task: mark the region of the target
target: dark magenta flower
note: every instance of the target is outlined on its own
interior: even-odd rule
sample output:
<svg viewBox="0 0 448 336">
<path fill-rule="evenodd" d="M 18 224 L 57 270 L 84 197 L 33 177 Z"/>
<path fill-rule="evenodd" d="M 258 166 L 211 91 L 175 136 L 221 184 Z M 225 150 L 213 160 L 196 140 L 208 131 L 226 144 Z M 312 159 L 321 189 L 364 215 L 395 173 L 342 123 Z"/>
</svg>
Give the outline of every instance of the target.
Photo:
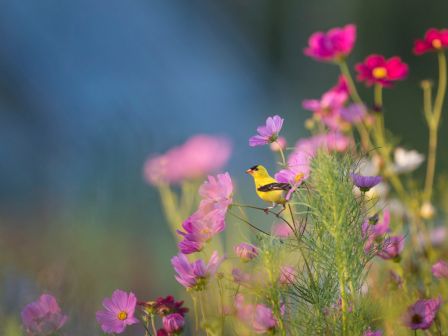
<svg viewBox="0 0 448 336">
<path fill-rule="evenodd" d="M 277 115 L 267 118 L 265 125 L 257 128 L 258 135 L 252 136 L 249 140 L 249 145 L 252 147 L 269 144 L 274 142 L 278 139 L 278 135 L 283 125 L 284 119 Z"/>
<path fill-rule="evenodd" d="M 68 319 L 68 317 L 62 313 L 60 308 L 55 298 L 51 295 L 47 294 L 42 294 L 38 300 L 29 304 L 22 310 L 21 315 L 23 326 L 28 336 L 41 335 L 49 335 L 54 333 L 61 328 L 62 328 Z"/>
<path fill-rule="evenodd" d="M 164 298 L 162 297 L 157 298 L 156 301 L 146 303 L 143 305 L 150 307 L 151 311 L 156 314 L 160 316 L 165 316 L 171 314 L 177 313 L 183 316 L 187 313 L 189 309 L 185 307 L 183 307 L 184 301 L 176 301 L 173 296 L 169 295 Z"/>
<path fill-rule="evenodd" d="M 138 323 L 138 319 L 134 315 L 137 299 L 135 295 L 131 292 L 129 294 L 121 290 L 116 289 L 110 298 L 105 298 L 103 301 L 104 310 L 96 312 L 96 317 L 97 321 L 100 325 L 102 330 L 106 333 L 112 334 L 113 333 L 119 334 L 123 332 L 128 325 Z"/>
<path fill-rule="evenodd" d="M 432 267 L 432 272 L 435 277 L 440 279 L 443 278 L 448 278 L 448 264 L 446 261 L 440 260 L 439 261 L 435 263 Z"/>
<path fill-rule="evenodd" d="M 409 307 L 404 317 L 404 322 L 406 326 L 413 330 L 421 329 L 424 330 L 429 329 L 433 322 L 440 307 L 442 302 L 440 297 L 436 299 L 420 300 L 419 299 L 416 303 Z"/>
<path fill-rule="evenodd" d="M 183 329 L 185 322 L 184 318 L 181 314 L 175 313 L 171 314 L 170 314 L 163 317 L 162 321 L 164 328 L 165 331 L 170 335 L 176 335 L 180 333 Z"/>
<path fill-rule="evenodd" d="M 432 52 L 439 51 L 448 47 L 448 29 L 443 29 L 439 30 L 434 28 L 430 28 L 425 34 L 424 39 L 419 39 L 414 42 L 414 46 L 413 51 L 415 55 L 421 55 L 428 52 Z"/>
<path fill-rule="evenodd" d="M 402 236 L 391 236 L 393 237 L 388 237 L 384 239 L 383 244 L 381 251 L 378 252 L 378 256 L 381 258 L 386 260 L 393 259 L 397 260 L 399 258 L 400 254 L 404 247 L 404 237 Z"/>
<path fill-rule="evenodd" d="M 242 261 L 247 262 L 253 259 L 258 256 L 258 250 L 254 245 L 247 243 L 241 243 L 235 246 L 234 247 L 234 251 L 235 253 Z"/>
<path fill-rule="evenodd" d="M 190 263 L 186 256 L 181 253 L 171 259 L 171 263 L 176 273 L 175 279 L 183 286 L 188 289 L 201 290 L 205 289 L 209 279 L 215 274 L 223 259 L 219 257 L 217 251 L 214 250 L 207 265 L 201 258 L 195 261 Z"/>
<path fill-rule="evenodd" d="M 400 57 L 394 57 L 387 59 L 383 56 L 374 54 L 367 57 L 362 63 L 358 63 L 355 67 L 358 73 L 357 80 L 365 82 L 369 86 L 374 84 L 378 84 L 384 87 L 391 87 L 394 81 L 403 80 L 409 72 L 408 65 L 402 61 Z"/>
<path fill-rule="evenodd" d="M 323 32 L 316 32 L 311 35 L 308 41 L 308 47 L 304 50 L 304 54 L 320 61 L 337 61 L 349 55 L 353 48 L 356 40 L 356 26 L 352 24 L 349 24 L 341 28 L 334 28 L 325 33 Z"/>
<path fill-rule="evenodd" d="M 382 181 L 382 177 L 380 176 L 364 176 L 357 174 L 353 173 L 351 174 L 350 175 L 352 180 L 355 186 L 357 186 L 362 192 L 366 192 L 370 190 L 372 188 L 377 185 Z"/>
</svg>

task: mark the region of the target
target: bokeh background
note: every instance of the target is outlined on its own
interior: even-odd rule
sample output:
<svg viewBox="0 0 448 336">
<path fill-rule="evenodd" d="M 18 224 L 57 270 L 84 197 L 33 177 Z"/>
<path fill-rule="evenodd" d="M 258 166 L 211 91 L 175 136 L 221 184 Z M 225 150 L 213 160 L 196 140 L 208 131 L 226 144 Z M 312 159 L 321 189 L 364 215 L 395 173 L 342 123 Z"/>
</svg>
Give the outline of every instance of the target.
<svg viewBox="0 0 448 336">
<path fill-rule="evenodd" d="M 163 218 L 157 192 L 143 181 L 142 166 L 149 155 L 162 152 L 197 133 L 227 135 L 233 142 L 233 155 L 227 167 L 248 201 L 258 202 L 249 191 L 252 184 L 243 173 L 246 168 L 262 161 L 273 168 L 272 154 L 265 148 L 249 149 L 247 139 L 268 115 L 279 114 L 286 118 L 284 133 L 290 143 L 307 134 L 302 124 L 310 114 L 300 107 L 304 98 L 316 98 L 335 83 L 338 71 L 335 66 L 317 63 L 301 53 L 311 32 L 351 23 L 358 25 L 358 41 L 349 62 L 353 64 L 374 51 L 389 56 L 398 54 L 411 66 L 408 80 L 385 92 L 385 121 L 403 145 L 425 152 L 427 140 L 419 81 L 436 76 L 435 56 L 414 57 L 411 52 L 413 40 L 430 27 L 448 27 L 448 1 L 270 0 L 170 0 L 46 1 L 0 1 L 0 335 L 17 335 L 20 309 L 44 291 L 55 294 L 71 318 L 66 329 L 68 335 L 100 335 L 93 314 L 115 287 L 130 290 L 147 299 L 180 292 L 168 260 L 176 253 L 176 247 Z M 446 116 L 440 139 L 439 168 L 448 168 Z M 371 101 L 371 92 L 362 89 L 362 95 Z"/>
</svg>

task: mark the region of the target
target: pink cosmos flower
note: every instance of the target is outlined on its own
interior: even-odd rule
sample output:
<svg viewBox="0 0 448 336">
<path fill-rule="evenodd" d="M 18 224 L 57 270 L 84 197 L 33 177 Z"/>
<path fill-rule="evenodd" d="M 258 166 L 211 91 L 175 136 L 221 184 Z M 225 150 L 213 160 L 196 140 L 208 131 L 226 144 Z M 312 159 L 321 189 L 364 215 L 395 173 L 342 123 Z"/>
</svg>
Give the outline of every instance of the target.
<svg viewBox="0 0 448 336">
<path fill-rule="evenodd" d="M 171 263 L 174 269 L 177 273 L 175 277 L 178 282 L 187 289 L 202 290 L 206 287 L 209 279 L 215 274 L 223 259 L 218 256 L 218 252 L 214 251 L 211 256 L 207 265 L 201 258 L 191 263 L 190 263 L 185 254 L 180 253 L 171 259 Z"/>
<path fill-rule="evenodd" d="M 240 284 L 245 283 L 249 283 L 252 281 L 252 277 L 251 274 L 243 272 L 243 271 L 238 268 L 234 268 L 233 270 L 232 268 L 232 275 L 233 279 L 235 282 Z"/>
<path fill-rule="evenodd" d="M 341 28 L 334 28 L 325 33 L 321 32 L 312 33 L 308 41 L 308 46 L 304 51 L 305 55 L 309 56 L 319 61 L 337 61 L 344 57 L 348 56 L 352 50 L 356 39 L 356 26 L 352 24 L 349 24 Z"/>
<path fill-rule="evenodd" d="M 383 259 L 387 260 L 391 259 L 395 259 L 399 258 L 400 254 L 404 247 L 404 237 L 402 236 L 391 236 L 393 237 L 388 237 L 384 239 L 382 250 L 378 252 L 378 256 Z"/>
<path fill-rule="evenodd" d="M 280 136 L 279 136 L 276 141 L 271 143 L 270 145 L 270 149 L 275 152 L 278 152 L 285 149 L 287 145 L 287 142 L 285 138 Z"/>
<path fill-rule="evenodd" d="M 370 251 L 375 242 L 379 240 L 382 241 L 386 233 L 390 232 L 390 213 L 389 209 L 385 209 L 383 212 L 382 220 L 378 221 L 375 219 L 370 218 L 365 220 L 362 226 L 362 230 L 363 236 L 367 238 L 365 244 L 364 249 L 366 253 Z"/>
<path fill-rule="evenodd" d="M 448 278 L 448 262 L 447 262 L 443 260 L 439 260 L 439 261 L 435 263 L 432 267 L 432 272 L 435 277 L 440 279 L 443 278 Z"/>
<path fill-rule="evenodd" d="M 381 336 L 383 335 L 381 331 L 377 330 L 378 331 L 373 331 L 369 328 L 368 330 L 363 333 L 363 336 Z"/>
<path fill-rule="evenodd" d="M 280 275 L 279 280 L 280 284 L 285 285 L 289 285 L 294 283 L 298 275 L 296 269 L 290 266 L 285 265 L 287 266 L 282 266 L 280 270 Z"/>
<path fill-rule="evenodd" d="M 252 305 L 254 304 L 248 304 L 244 302 L 244 298 L 242 294 L 237 294 L 234 301 L 234 305 L 237 317 L 256 333 L 259 334 L 268 333 L 266 332 L 272 331 L 276 328 L 278 323 L 271 309 L 266 306 L 262 304 Z"/>
<path fill-rule="evenodd" d="M 321 120 L 326 125 L 333 130 L 338 130 L 341 128 L 340 123 L 340 112 L 346 102 L 349 96 L 344 92 L 329 91 L 329 92 L 324 93 L 320 100 L 304 100 L 302 103 L 303 108 L 314 112 L 314 116 Z"/>
<path fill-rule="evenodd" d="M 413 52 L 417 55 L 421 55 L 428 52 L 432 52 L 439 51 L 448 47 L 448 29 L 444 29 L 438 30 L 434 28 L 430 28 L 425 34 L 424 38 L 416 40 L 414 44 Z"/>
<path fill-rule="evenodd" d="M 197 179 L 214 172 L 223 167 L 227 162 L 231 153 L 231 147 L 230 143 L 226 138 L 206 135 L 196 135 L 187 140 L 183 145 L 173 148 L 164 154 L 150 158 L 146 162 L 144 168 L 144 176 L 148 183 L 153 185 L 166 184 L 175 184 L 187 180 Z"/>
<path fill-rule="evenodd" d="M 272 228 L 272 234 L 275 236 L 282 238 L 286 238 L 294 234 L 290 226 L 287 224 L 283 222 L 280 223 L 274 224 Z"/>
<path fill-rule="evenodd" d="M 182 315 L 177 313 L 172 313 L 174 314 L 170 314 L 163 317 L 162 321 L 164 328 L 165 331 L 170 335 L 178 334 L 182 331 L 185 324 L 185 320 L 183 316 Z"/>
<path fill-rule="evenodd" d="M 54 333 L 61 328 L 68 321 L 68 317 L 62 313 L 60 308 L 55 298 L 51 295 L 47 294 L 42 294 L 38 300 L 25 306 L 21 313 L 22 322 L 26 333 L 30 336 L 39 335 L 49 335 Z"/>
<path fill-rule="evenodd" d="M 254 245 L 247 243 L 240 243 L 234 247 L 234 251 L 235 253 L 242 261 L 247 262 L 253 259 L 258 256 L 258 250 Z"/>
<path fill-rule="evenodd" d="M 111 298 L 107 298 L 103 300 L 103 304 L 104 310 L 96 312 L 96 317 L 97 321 L 100 325 L 102 330 L 106 333 L 112 334 L 113 333 L 119 334 L 123 332 L 128 325 L 138 323 L 138 319 L 134 315 L 137 299 L 135 295 L 131 292 L 129 294 L 121 290 L 117 289 L 113 293 Z"/>
<path fill-rule="evenodd" d="M 257 128 L 258 135 L 252 136 L 249 140 L 249 145 L 252 147 L 269 144 L 272 143 L 278 139 L 278 135 L 282 127 L 284 119 L 277 115 L 267 118 L 265 126 L 261 126 Z"/>
<path fill-rule="evenodd" d="M 225 212 L 230 204 L 232 203 L 233 186 L 232 181 L 230 176 L 228 172 L 221 174 L 219 174 L 215 177 L 210 175 L 207 180 L 202 184 L 199 190 L 199 193 L 202 198 L 200 205 L 201 210 L 210 209 L 216 209 L 221 210 Z"/>
<path fill-rule="evenodd" d="M 173 296 L 169 295 L 169 296 L 157 298 L 155 301 L 146 302 L 142 304 L 145 307 L 150 309 L 150 311 L 162 317 L 171 314 L 177 313 L 183 316 L 189 311 L 189 308 L 183 307 L 184 301 L 176 301 Z M 137 303 L 140 304 L 142 303 Z"/>
<path fill-rule="evenodd" d="M 396 81 L 405 79 L 409 72 L 408 65 L 402 61 L 400 57 L 394 57 L 387 59 L 381 55 L 374 54 L 368 56 L 363 63 L 358 63 L 355 68 L 358 73 L 357 77 L 359 81 L 364 81 L 369 86 L 374 84 L 378 84 L 384 87 L 391 87 L 393 82 Z"/>
<path fill-rule="evenodd" d="M 416 303 L 409 307 L 404 317 L 404 322 L 406 326 L 413 330 L 421 329 L 424 330 L 429 329 L 432 324 L 441 305 L 442 301 L 440 297 L 436 298 L 438 299 L 418 300 Z"/>
</svg>

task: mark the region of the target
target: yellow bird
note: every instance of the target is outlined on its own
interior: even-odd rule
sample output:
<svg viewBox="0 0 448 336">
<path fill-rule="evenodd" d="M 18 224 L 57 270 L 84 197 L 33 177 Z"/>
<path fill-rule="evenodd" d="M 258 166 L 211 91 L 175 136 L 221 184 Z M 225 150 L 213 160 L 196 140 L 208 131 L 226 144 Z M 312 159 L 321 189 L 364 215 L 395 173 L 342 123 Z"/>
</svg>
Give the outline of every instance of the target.
<svg viewBox="0 0 448 336">
<path fill-rule="evenodd" d="M 264 166 L 260 165 L 256 165 L 245 171 L 252 176 L 255 184 L 256 192 L 260 199 L 267 202 L 272 203 L 272 206 L 267 208 L 266 212 L 270 209 L 275 208 L 279 204 L 284 206 L 287 201 L 284 196 L 285 192 L 291 189 L 291 185 L 288 183 L 281 183 L 269 175 L 268 171 Z"/>
</svg>

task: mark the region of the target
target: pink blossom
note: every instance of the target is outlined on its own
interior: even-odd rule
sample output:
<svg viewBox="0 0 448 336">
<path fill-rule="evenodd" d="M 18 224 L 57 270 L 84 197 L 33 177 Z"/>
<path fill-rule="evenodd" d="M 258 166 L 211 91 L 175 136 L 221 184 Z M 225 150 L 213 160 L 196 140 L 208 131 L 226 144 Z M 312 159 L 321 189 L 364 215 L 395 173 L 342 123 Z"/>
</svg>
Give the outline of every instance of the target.
<svg viewBox="0 0 448 336">
<path fill-rule="evenodd" d="M 339 111 L 341 119 L 351 124 L 354 124 L 359 123 L 363 121 L 367 114 L 367 112 L 366 107 L 362 104 L 358 104 L 354 103 L 340 109 Z"/>
<path fill-rule="evenodd" d="M 242 261 L 247 262 L 253 259 L 258 256 L 258 250 L 254 245 L 247 243 L 240 243 L 234 247 L 235 254 L 239 257 Z"/>
<path fill-rule="evenodd" d="M 252 136 L 249 140 L 249 144 L 251 147 L 269 144 L 274 142 L 278 139 L 278 135 L 282 127 L 284 119 L 277 115 L 271 116 L 273 117 L 268 117 L 264 126 L 258 126 L 257 131 L 258 135 Z"/>
<path fill-rule="evenodd" d="M 421 329 L 425 330 L 430 328 L 442 303 L 440 296 L 438 299 L 418 300 L 416 303 L 409 307 L 404 317 L 404 322 L 406 326 L 413 330 Z"/>
<path fill-rule="evenodd" d="M 97 321 L 100 325 L 102 330 L 106 333 L 112 334 L 115 333 L 119 334 L 123 332 L 128 325 L 138 323 L 138 319 L 134 315 L 137 299 L 135 295 L 131 292 L 129 294 L 121 290 L 116 289 L 113 293 L 111 298 L 107 298 L 103 300 L 103 304 L 104 310 L 96 312 L 96 317 Z"/>
<path fill-rule="evenodd" d="M 283 222 L 279 222 L 281 223 L 274 224 L 272 228 L 272 234 L 278 237 L 282 238 L 286 238 L 292 235 L 294 233 L 293 232 L 290 226 L 287 224 Z"/>
<path fill-rule="evenodd" d="M 295 268 L 285 265 L 287 266 L 282 266 L 280 270 L 280 275 L 279 280 L 280 284 L 285 285 L 289 285 L 294 283 L 297 277 L 297 272 Z"/>
<path fill-rule="evenodd" d="M 395 259 L 399 258 L 400 254 L 404 247 L 404 237 L 402 236 L 391 236 L 393 237 L 388 237 L 384 239 L 382 250 L 378 252 L 378 256 L 383 259 L 387 260 L 391 259 Z"/>
<path fill-rule="evenodd" d="M 375 219 L 375 216 L 365 220 L 362 227 L 363 236 L 367 238 L 364 248 L 366 252 L 369 252 L 376 241 L 382 241 L 386 233 L 390 232 L 390 213 L 389 209 L 385 209 L 383 212 L 382 218 L 379 222 L 377 214 Z"/>
<path fill-rule="evenodd" d="M 308 47 L 304 50 L 304 54 L 320 61 L 337 61 L 344 57 L 348 56 L 352 50 L 356 39 L 356 26 L 352 24 L 349 24 L 341 28 L 334 28 L 325 33 L 323 32 L 316 32 L 311 35 L 308 41 Z"/>
<path fill-rule="evenodd" d="M 234 301 L 234 305 L 237 317 L 256 333 L 259 334 L 268 333 L 266 332 L 272 331 L 276 328 L 278 323 L 271 309 L 266 306 L 262 304 L 252 305 L 254 304 L 248 304 L 244 302 L 244 298 L 242 294 L 237 294 Z"/>
<path fill-rule="evenodd" d="M 326 125 L 333 130 L 340 130 L 340 112 L 348 98 L 347 93 L 341 92 L 330 91 L 325 93 L 320 100 L 304 100 L 302 104 L 303 108 L 314 112 L 314 116 L 321 120 Z"/>
<path fill-rule="evenodd" d="M 405 79 L 409 71 L 406 63 L 402 62 L 401 58 L 396 56 L 388 59 L 381 55 L 372 54 L 366 58 L 363 63 L 359 63 L 355 66 L 358 73 L 357 80 L 365 82 L 369 86 L 374 84 L 378 84 L 384 87 L 391 87 L 393 82 L 396 81 Z"/>
<path fill-rule="evenodd" d="M 31 336 L 38 335 L 49 335 L 54 333 L 61 328 L 62 328 L 68 319 L 68 317 L 62 313 L 60 308 L 54 296 L 47 294 L 42 294 L 38 300 L 25 306 L 21 313 L 22 322 L 27 335 Z"/>
<path fill-rule="evenodd" d="M 174 269 L 177 273 L 175 277 L 178 282 L 187 289 L 204 290 L 209 280 L 216 272 L 223 260 L 215 250 L 211 256 L 207 265 L 201 258 L 195 261 L 190 263 L 186 255 L 180 253 L 171 259 L 171 263 Z"/>
<path fill-rule="evenodd" d="M 182 331 L 185 324 L 185 320 L 183 316 L 182 315 L 177 313 L 175 313 L 164 316 L 162 320 L 164 328 L 165 331 L 170 335 L 177 334 L 181 332 Z"/>
<path fill-rule="evenodd" d="M 233 270 L 232 268 L 232 274 L 233 280 L 237 283 L 241 283 L 239 284 L 245 283 L 249 283 L 252 281 L 252 277 L 251 274 L 243 272 L 243 271 L 238 268 L 234 268 Z"/>
<path fill-rule="evenodd" d="M 279 136 L 276 141 L 271 143 L 270 145 L 270 149 L 275 152 L 278 152 L 285 149 L 287 145 L 287 142 L 285 138 L 280 136 Z"/>
<path fill-rule="evenodd" d="M 429 52 L 433 52 L 440 51 L 448 47 L 448 29 L 443 29 L 439 30 L 434 28 L 430 28 L 425 34 L 424 39 L 419 39 L 415 41 L 413 50 L 414 54 L 419 55 Z"/>
<path fill-rule="evenodd" d="M 223 174 L 219 174 L 215 177 L 210 175 L 207 180 L 202 184 L 199 190 L 199 193 L 202 198 L 200 205 L 200 208 L 216 209 L 226 211 L 228 206 L 232 203 L 233 186 L 232 181 L 230 176 L 227 172 Z"/>
<path fill-rule="evenodd" d="M 231 149 L 230 143 L 226 138 L 206 135 L 196 135 L 187 140 L 184 144 L 173 148 L 164 154 L 150 158 L 146 162 L 144 168 L 144 177 L 151 185 L 170 184 L 175 184 L 187 180 L 197 179 L 214 172 L 218 170 L 224 166 L 230 157 Z"/>
<path fill-rule="evenodd" d="M 440 279 L 443 278 L 448 278 L 448 262 L 447 262 L 443 260 L 438 260 L 432 267 L 432 272 L 435 277 Z"/>
<path fill-rule="evenodd" d="M 369 328 L 368 330 L 363 333 L 363 336 L 382 336 L 383 334 L 382 332 L 378 330 L 374 331 L 373 331 Z"/>
</svg>

